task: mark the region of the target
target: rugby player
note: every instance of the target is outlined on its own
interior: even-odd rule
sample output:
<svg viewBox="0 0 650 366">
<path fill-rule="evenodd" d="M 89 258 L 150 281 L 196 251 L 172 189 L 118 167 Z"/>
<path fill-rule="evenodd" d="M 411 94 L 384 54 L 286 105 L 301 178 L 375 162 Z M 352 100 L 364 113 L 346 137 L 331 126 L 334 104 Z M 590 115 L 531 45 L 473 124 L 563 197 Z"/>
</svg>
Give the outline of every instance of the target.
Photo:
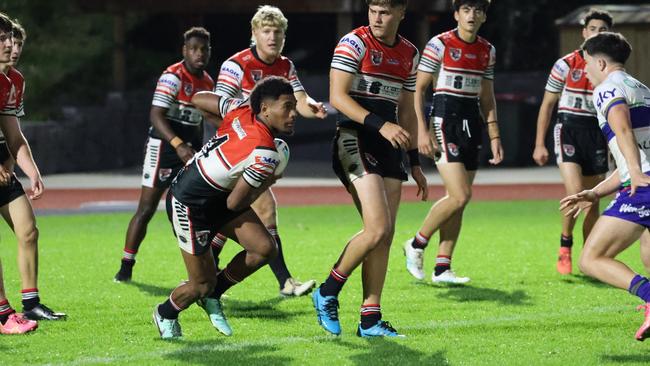
<svg viewBox="0 0 650 366">
<path fill-rule="evenodd" d="M 297 109 L 301 116 L 308 118 L 325 118 L 327 113 L 322 103 L 314 101 L 306 92 L 299 79 L 293 62 L 281 54 L 284 46 L 288 22 L 279 8 L 273 6 L 266 5 L 260 6 L 251 20 L 252 46 L 235 54 L 221 65 L 215 91 L 222 97 L 247 98 L 255 84 L 266 76 L 273 75 L 285 77 L 290 81 L 294 90 L 294 94 L 298 102 Z M 271 189 L 265 192 L 253 203 L 252 208 L 258 215 L 278 244 L 278 255 L 269 264 L 278 282 L 281 296 L 300 296 L 309 292 L 316 284 L 316 280 L 308 280 L 303 283 L 293 278 L 286 264 L 283 253 L 282 245 L 277 226 L 277 203 Z M 218 235 L 212 243 L 215 259 L 219 260 L 218 256 L 225 243 L 224 235 Z"/>
<path fill-rule="evenodd" d="M 420 153 L 436 160 L 436 166 L 445 186 L 446 195 L 433 205 L 415 236 L 404 243 L 407 271 L 418 280 L 424 279 L 423 264 L 424 251 L 432 235 L 440 229 L 440 241 L 432 281 L 439 283 L 469 283 L 469 277 L 458 277 L 452 269 L 452 255 L 459 237 L 464 209 L 471 199 L 473 183 L 478 167 L 483 127 L 487 126 L 492 157 L 489 162 L 494 165 L 499 164 L 504 157 L 500 139 L 493 85 L 495 58 L 495 47 L 477 34 L 485 19 L 490 0 L 454 0 L 453 5 L 457 28 L 433 37 L 427 44 L 418 67 L 415 97 L 415 111 L 418 117 L 418 145 Z M 434 87 L 433 106 L 429 125 L 424 115 L 423 98 L 430 84 Z"/>
<path fill-rule="evenodd" d="M 595 187 L 564 198 L 561 202 L 561 208 L 569 215 L 577 216 L 584 207 L 591 209 L 600 199 L 618 190 L 617 195 L 594 225 L 587 239 L 579 259 L 579 267 L 582 272 L 610 285 L 624 289 L 641 298 L 644 303 L 639 308 L 645 310 L 645 320 L 634 336 L 639 342 L 650 336 L 650 280 L 636 273 L 624 263 L 616 259 L 617 255 L 634 243 L 650 226 L 650 119 L 650 89 L 625 72 L 624 65 L 631 53 L 631 46 L 620 33 L 602 32 L 586 40 L 581 47 L 584 52 L 587 76 L 594 86 L 593 97 L 600 128 L 606 139 L 617 166 L 617 171 Z"/>
<path fill-rule="evenodd" d="M 427 196 L 426 180 L 420 167 L 417 145 L 417 130 L 413 99 L 419 53 L 416 47 L 397 33 L 400 22 L 404 19 L 407 6 L 407 0 L 367 0 L 369 24 L 353 30 L 341 39 L 335 49 L 330 69 L 330 102 L 339 111 L 337 132 L 333 144 L 333 169 L 352 197 L 363 222 L 363 229 L 350 239 L 325 281 L 312 295 L 318 322 L 327 332 L 337 335 L 341 333 L 338 311 L 338 296 L 347 279 L 358 266 L 362 266 L 363 297 L 357 333 L 359 337 L 400 336 L 396 329 L 381 318 L 381 297 L 387 270 L 390 247 L 394 233 L 396 216 L 400 200 L 402 181 L 407 180 L 401 149 L 407 150 L 411 168 L 411 174 L 418 186 L 418 194 L 424 201 Z"/>
<path fill-rule="evenodd" d="M 41 303 L 38 287 L 38 241 L 39 233 L 30 199 L 37 199 L 41 197 L 44 187 L 40 173 L 34 161 L 30 147 L 21 130 L 19 120 L 24 114 L 23 100 L 25 85 L 24 77 L 16 68 L 20 58 L 26 38 L 26 32 L 19 22 L 14 20 L 12 24 L 12 41 L 11 56 L 9 60 L 0 64 L 0 71 L 9 78 L 11 84 L 8 101 L 0 111 L 0 116 L 8 130 L 6 135 L 0 136 L 0 162 L 5 170 L 11 175 L 11 181 L 8 186 L 0 188 L 0 214 L 14 232 L 18 243 L 18 265 L 21 278 L 23 313 L 23 317 L 34 320 L 57 320 L 65 318 L 65 314 L 52 311 L 49 307 Z M 28 197 L 13 172 L 15 159 L 30 180 L 31 184 L 31 191 Z"/>
<path fill-rule="evenodd" d="M 203 132 L 203 116 L 191 103 L 191 96 L 200 91 L 211 91 L 214 87 L 214 82 L 205 70 L 210 57 L 210 33 L 201 27 L 194 27 L 183 33 L 184 43 L 182 49 L 183 60 L 168 67 L 159 78 L 154 94 L 150 114 L 151 126 L 146 144 L 143 167 L 141 192 L 137 209 L 128 226 L 120 268 L 114 278 L 117 283 L 131 281 L 133 268 L 136 262 L 135 257 L 146 234 L 147 226 L 156 211 L 160 199 L 178 172 L 193 156 L 196 148 L 202 146 Z"/>
<path fill-rule="evenodd" d="M 608 158 L 607 143 L 598 127 L 598 121 L 592 99 L 593 87 L 584 73 L 585 63 L 582 50 L 576 50 L 556 61 L 549 75 L 537 120 L 537 131 L 533 158 L 538 165 L 542 166 L 547 163 L 549 155 L 545 145 L 546 134 L 555 105 L 559 102 L 557 122 L 554 129 L 554 135 L 556 159 L 564 184 L 567 195 L 572 195 L 587 189 L 591 189 L 604 179 L 608 169 Z M 571 215 L 562 215 L 562 228 L 559 253 L 556 269 L 561 274 L 570 274 L 572 270 L 571 252 L 573 243 L 573 231 L 576 221 Z M 612 16 L 606 11 L 592 9 L 583 18 L 582 37 L 586 39 L 601 32 L 609 31 L 613 24 Z M 586 211 L 582 229 L 585 241 L 599 216 L 599 208 L 597 202 Z"/>
<path fill-rule="evenodd" d="M 297 113 L 294 91 L 289 81 L 281 77 L 271 76 L 257 83 L 250 95 L 250 102 L 244 103 L 239 99 L 221 97 L 211 92 L 199 93 L 192 98 L 192 103 L 202 110 L 224 118 L 216 134 L 188 163 L 175 179 L 167 196 L 167 212 L 175 233 L 188 274 L 189 279 L 173 290 L 169 298 L 154 309 L 154 319 L 162 338 L 171 339 L 181 337 L 181 329 L 177 319 L 180 312 L 198 300 L 199 305 L 207 312 L 214 327 L 228 337 L 233 332 L 223 313 L 220 298 L 224 292 L 253 273 L 277 254 L 277 247 L 273 238 L 251 207 L 252 202 L 277 179 L 275 170 L 281 160 L 274 143 L 275 134 L 292 134 Z M 209 244 L 218 231 L 241 244 L 244 250 L 235 255 L 228 265 L 218 273 Z"/>
<path fill-rule="evenodd" d="M 10 305 L 5 293 L 4 284 L 4 280 L 2 274 L 2 267 L 0 263 L 0 334 L 23 334 L 35 330 L 38 325 L 36 321 L 25 319 L 21 313 L 17 313 Z M 5 14 L 0 13 L 0 63 L 9 63 L 11 57 L 13 40 L 12 39 L 12 23 Z M 0 74 L 0 109 L 4 109 L 8 101 L 12 86 L 11 82 L 5 74 Z M 11 181 L 10 171 L 0 165 L 0 190 L 5 191 L 7 186 Z M 0 126 L 4 132 L 7 128 L 6 119 L 2 118 Z"/>
</svg>

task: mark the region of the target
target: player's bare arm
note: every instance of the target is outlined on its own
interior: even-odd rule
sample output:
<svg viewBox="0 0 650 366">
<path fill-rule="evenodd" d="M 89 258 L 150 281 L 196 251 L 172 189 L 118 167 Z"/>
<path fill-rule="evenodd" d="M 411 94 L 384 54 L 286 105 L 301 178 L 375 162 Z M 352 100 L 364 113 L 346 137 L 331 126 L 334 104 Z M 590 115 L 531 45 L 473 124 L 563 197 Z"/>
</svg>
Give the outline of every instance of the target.
<svg viewBox="0 0 650 366">
<path fill-rule="evenodd" d="M 240 177 L 232 191 L 227 198 L 227 206 L 229 210 L 238 211 L 250 206 L 259 196 L 262 193 L 268 189 L 279 178 L 271 174 L 258 188 L 252 186 L 242 177 Z"/>
<path fill-rule="evenodd" d="M 379 133 L 396 148 L 408 149 L 410 145 L 410 134 L 396 123 L 385 123 L 389 121 L 379 121 L 377 116 L 371 113 L 366 109 L 359 105 L 354 99 L 349 96 L 348 92 L 350 89 L 354 76 L 353 74 L 331 68 L 330 73 L 330 103 L 339 111 L 344 114 L 352 120 L 360 124 L 365 124 L 370 122 L 379 127 Z M 371 121 L 372 117 L 376 118 Z M 365 120 L 368 116 L 368 121 Z"/>
<path fill-rule="evenodd" d="M 479 96 L 480 105 L 487 127 L 493 158 L 488 161 L 495 166 L 502 161 L 504 152 L 501 144 L 500 133 L 497 119 L 496 104 L 494 92 L 493 81 L 489 79 L 483 79 L 481 82 L 481 90 Z"/>
<path fill-rule="evenodd" d="M 152 106 L 150 112 L 150 119 L 152 125 L 160 135 L 174 147 L 178 156 L 184 163 L 191 159 L 195 152 L 193 148 L 188 145 L 177 136 L 172 129 L 169 122 L 166 117 L 167 108 Z"/>
<path fill-rule="evenodd" d="M 538 115 L 536 127 L 536 133 L 535 146 L 533 154 L 533 159 L 540 167 L 547 163 L 549 154 L 545 144 L 546 134 L 551 121 L 553 110 L 560 98 L 560 94 L 547 91 L 545 91 Z"/>
<path fill-rule="evenodd" d="M 609 112 L 607 118 L 608 123 L 614 133 L 619 147 L 628 165 L 631 183 L 631 189 L 630 194 L 633 195 L 636 191 L 637 187 L 647 187 L 650 183 L 650 177 L 644 174 L 641 168 L 639 151 L 631 125 L 629 107 L 624 103 L 612 106 Z"/>
<path fill-rule="evenodd" d="M 300 91 L 293 93 L 297 101 L 297 108 L 298 112 L 302 117 L 309 118 L 316 118 L 323 119 L 327 117 L 327 110 L 322 102 L 317 102 L 312 98 L 304 91 Z"/>
<path fill-rule="evenodd" d="M 414 106 L 414 93 L 402 89 L 398 103 L 398 123 L 412 136 L 419 136 L 419 127 L 415 109 Z M 426 201 L 428 194 L 428 190 L 426 178 L 423 174 L 419 160 L 418 151 L 418 139 L 411 139 L 407 153 L 411 169 L 411 174 L 418 187 L 417 195 L 424 201 Z"/>
<path fill-rule="evenodd" d="M 30 180 L 32 193 L 28 196 L 32 199 L 37 199 L 41 197 L 44 189 L 44 185 L 38 168 L 35 163 L 29 145 L 21 131 L 18 119 L 14 116 L 4 116 L 2 125 L 4 126 L 3 130 L 7 143 L 7 145 L 12 155 L 16 157 L 16 162 Z"/>
<path fill-rule="evenodd" d="M 428 122 L 424 110 L 424 99 L 427 91 L 431 84 L 435 85 L 437 81 L 437 74 L 426 73 L 418 70 L 416 78 L 416 85 L 414 97 L 414 104 L 417 121 L 418 133 L 417 143 L 420 154 L 427 156 L 433 160 L 435 157 L 435 153 L 440 151 L 440 148 L 435 137 L 435 132 L 433 129 L 429 130 Z"/>
</svg>

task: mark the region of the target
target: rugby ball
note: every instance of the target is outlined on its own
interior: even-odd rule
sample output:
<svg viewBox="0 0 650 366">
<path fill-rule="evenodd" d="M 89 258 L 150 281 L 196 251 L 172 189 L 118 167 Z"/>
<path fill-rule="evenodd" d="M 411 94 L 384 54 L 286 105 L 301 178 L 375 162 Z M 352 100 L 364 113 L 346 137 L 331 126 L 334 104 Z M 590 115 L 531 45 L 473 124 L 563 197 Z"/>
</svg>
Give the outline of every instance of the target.
<svg viewBox="0 0 650 366">
<path fill-rule="evenodd" d="M 282 139 L 275 138 L 274 141 L 276 148 L 280 158 L 279 164 L 276 168 L 274 174 L 277 177 L 281 175 L 285 169 L 288 163 L 290 155 L 289 145 Z"/>
</svg>

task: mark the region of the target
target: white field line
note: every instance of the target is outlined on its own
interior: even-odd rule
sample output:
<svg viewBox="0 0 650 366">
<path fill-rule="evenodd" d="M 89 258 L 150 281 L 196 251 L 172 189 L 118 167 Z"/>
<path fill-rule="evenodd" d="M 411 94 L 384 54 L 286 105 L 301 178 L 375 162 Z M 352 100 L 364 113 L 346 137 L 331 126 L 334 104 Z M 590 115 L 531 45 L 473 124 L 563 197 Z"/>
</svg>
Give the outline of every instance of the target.
<svg viewBox="0 0 650 366">
<path fill-rule="evenodd" d="M 104 364 L 134 362 L 140 360 L 159 359 L 168 355 L 181 356 L 185 354 L 220 351 L 234 351 L 253 346 L 270 346 L 300 343 L 309 343 L 337 339 L 333 336 L 327 336 L 301 337 L 267 337 L 263 340 L 257 341 L 218 344 L 212 345 L 193 346 L 175 350 L 162 350 L 134 355 L 107 357 L 82 357 L 70 362 L 58 363 L 49 363 L 43 365 L 81 365 Z M 399 326 L 399 330 L 443 329 L 468 328 L 486 325 L 492 325 L 525 321 L 534 321 L 556 319 L 566 319 L 574 315 L 586 315 L 616 313 L 633 309 L 631 306 L 611 306 L 607 307 L 595 307 L 587 310 L 581 309 L 548 313 L 532 313 L 528 314 L 469 320 L 453 320 L 431 321 L 410 325 Z M 183 344 L 180 340 L 178 344 Z"/>
</svg>

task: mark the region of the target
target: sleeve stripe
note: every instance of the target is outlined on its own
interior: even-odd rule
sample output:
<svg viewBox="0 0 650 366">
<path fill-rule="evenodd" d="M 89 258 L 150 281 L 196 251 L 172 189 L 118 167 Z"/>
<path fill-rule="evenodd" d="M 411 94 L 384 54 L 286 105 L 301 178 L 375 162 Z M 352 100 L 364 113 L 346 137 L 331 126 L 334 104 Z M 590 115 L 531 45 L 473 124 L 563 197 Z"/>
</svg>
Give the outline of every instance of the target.
<svg viewBox="0 0 650 366">
<path fill-rule="evenodd" d="M 604 110 L 604 114 L 605 118 L 608 118 L 608 115 L 611 108 L 617 105 L 621 104 L 626 103 L 625 99 L 621 97 L 614 99 L 608 104 Z"/>
</svg>

